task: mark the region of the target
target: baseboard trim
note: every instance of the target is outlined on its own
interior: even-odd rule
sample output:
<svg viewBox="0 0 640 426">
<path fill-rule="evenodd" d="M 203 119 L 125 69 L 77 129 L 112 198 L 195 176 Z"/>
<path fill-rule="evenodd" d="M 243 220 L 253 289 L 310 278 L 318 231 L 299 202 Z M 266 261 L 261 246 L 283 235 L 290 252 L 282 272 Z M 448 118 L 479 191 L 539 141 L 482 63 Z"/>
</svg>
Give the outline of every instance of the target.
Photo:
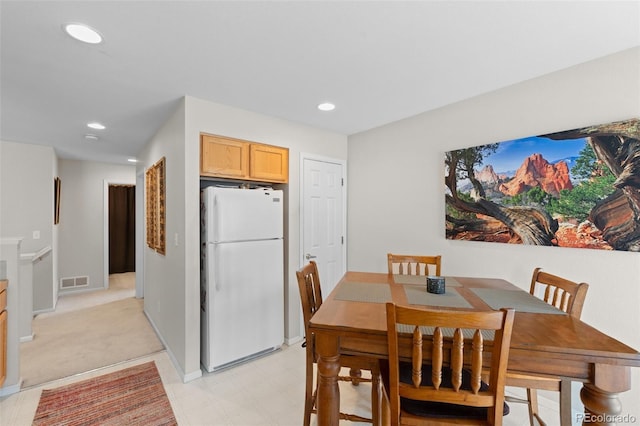
<svg viewBox="0 0 640 426">
<path fill-rule="evenodd" d="M 20 343 L 32 341 L 34 338 L 34 334 L 32 333 L 31 335 L 23 336 L 19 338 Z"/>
<path fill-rule="evenodd" d="M 178 362 L 167 343 L 163 338 L 156 325 L 147 312 L 146 309 L 143 309 L 144 314 L 154 330 L 158 338 L 162 343 L 164 347 L 166 352 L 178 374 L 181 378 L 184 383 L 194 380 L 198 378 L 202 377 L 202 371 L 200 368 L 196 371 L 185 373 Z"/>
<path fill-rule="evenodd" d="M 20 392 L 22 385 L 22 379 L 20 379 L 18 383 L 13 385 L 7 386 L 0 388 L 0 397 L 3 397 L 11 395 Z"/>
</svg>

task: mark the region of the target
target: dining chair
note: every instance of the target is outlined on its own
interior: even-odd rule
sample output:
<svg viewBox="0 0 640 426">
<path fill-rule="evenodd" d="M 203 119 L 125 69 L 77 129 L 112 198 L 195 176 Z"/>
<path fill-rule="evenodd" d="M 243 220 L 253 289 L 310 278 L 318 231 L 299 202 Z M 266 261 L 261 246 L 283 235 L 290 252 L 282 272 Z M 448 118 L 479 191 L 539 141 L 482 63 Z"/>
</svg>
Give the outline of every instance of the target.
<svg viewBox="0 0 640 426">
<path fill-rule="evenodd" d="M 388 370 L 382 362 L 384 390 L 383 418 L 392 425 L 451 424 L 478 424 L 501 425 L 503 416 L 509 412 L 504 400 L 504 391 L 506 371 L 515 310 L 503 308 L 499 311 L 465 311 L 424 309 L 387 303 Z M 483 364 L 490 357 L 489 384 L 481 381 Z M 423 352 L 431 353 L 431 364 L 423 364 Z"/>
<path fill-rule="evenodd" d="M 441 272 L 441 255 L 432 256 L 402 255 L 389 253 L 387 254 L 388 262 L 388 274 L 413 275 L 434 275 L 439 276 Z"/>
<path fill-rule="evenodd" d="M 323 300 L 317 265 L 315 261 L 311 261 L 296 273 L 301 300 L 305 329 L 306 367 L 305 401 L 303 426 L 309 426 L 311 413 L 317 413 L 316 401 L 318 380 L 316 378 L 314 387 L 313 366 L 317 361 L 317 355 L 315 349 L 315 339 L 313 334 L 309 332 L 309 323 L 313 315 L 322 305 Z M 350 368 L 350 376 L 338 376 L 339 381 L 348 381 L 357 386 L 361 382 L 370 382 L 372 387 L 371 394 L 371 406 L 372 418 L 367 418 L 354 414 L 340 413 L 339 418 L 343 420 L 372 423 L 376 425 L 380 425 L 381 401 L 381 379 L 378 359 L 343 354 L 340 358 L 340 366 Z M 361 370 L 370 371 L 371 379 L 361 377 Z"/>
<path fill-rule="evenodd" d="M 544 426 L 546 424 L 539 415 L 537 389 L 559 392 L 560 425 L 572 425 L 571 404 L 571 380 L 563 378 L 551 378 L 525 374 L 511 373 L 507 373 L 506 386 L 526 388 L 527 399 L 510 396 L 506 398 L 508 402 L 528 404 L 530 426 L 534 426 L 537 423 Z M 530 293 L 540 298 L 577 319 L 580 318 L 589 285 L 585 283 L 577 283 L 561 277 L 545 272 L 540 268 L 535 268 L 531 280 Z"/>
</svg>

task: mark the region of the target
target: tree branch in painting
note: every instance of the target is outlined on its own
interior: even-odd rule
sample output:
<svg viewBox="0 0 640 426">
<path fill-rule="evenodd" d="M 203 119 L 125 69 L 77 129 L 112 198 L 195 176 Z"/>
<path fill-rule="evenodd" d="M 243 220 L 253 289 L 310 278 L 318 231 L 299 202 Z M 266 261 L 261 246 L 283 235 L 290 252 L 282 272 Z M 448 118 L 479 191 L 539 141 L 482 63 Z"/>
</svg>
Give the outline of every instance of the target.
<svg viewBox="0 0 640 426">
<path fill-rule="evenodd" d="M 611 194 L 596 203 L 590 213 L 589 218 L 603 233 L 603 237 L 615 250 L 640 251 L 640 120 L 633 119 L 603 125 L 587 127 L 546 135 L 549 139 L 562 140 L 580 138 L 585 138 L 595 154 L 594 167 L 594 178 L 599 173 L 604 175 L 602 164 L 606 165 L 609 171 L 615 179 L 612 184 L 615 189 Z"/>
</svg>

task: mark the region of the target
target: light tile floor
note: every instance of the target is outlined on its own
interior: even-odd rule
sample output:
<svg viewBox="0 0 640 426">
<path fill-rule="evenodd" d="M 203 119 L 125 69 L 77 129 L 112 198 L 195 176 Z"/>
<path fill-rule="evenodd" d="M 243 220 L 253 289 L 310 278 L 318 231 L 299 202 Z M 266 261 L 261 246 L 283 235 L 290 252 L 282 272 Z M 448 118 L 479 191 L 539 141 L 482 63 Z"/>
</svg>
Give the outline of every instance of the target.
<svg viewBox="0 0 640 426">
<path fill-rule="evenodd" d="M 216 373 L 205 373 L 201 378 L 183 384 L 167 354 L 163 351 L 147 357 L 48 383 L 42 386 L 31 388 L 0 399 L 0 424 L 6 426 L 26 426 L 32 423 L 42 389 L 50 389 L 152 360 L 156 363 L 179 425 L 242 425 L 300 425 L 302 421 L 304 390 L 304 349 L 297 344 L 260 358 Z M 347 411 L 370 417 L 369 403 L 370 389 L 366 384 L 355 387 L 348 383 L 341 383 L 341 406 Z M 506 426 L 527 425 L 526 405 L 511 404 L 511 413 L 503 419 Z M 550 425 L 559 424 L 557 405 L 549 399 L 542 397 L 540 402 L 543 415 Z M 508 388 L 510 394 L 520 390 Z M 357 423 L 344 422 L 355 426 Z M 315 425 L 315 415 L 311 422 Z"/>
</svg>

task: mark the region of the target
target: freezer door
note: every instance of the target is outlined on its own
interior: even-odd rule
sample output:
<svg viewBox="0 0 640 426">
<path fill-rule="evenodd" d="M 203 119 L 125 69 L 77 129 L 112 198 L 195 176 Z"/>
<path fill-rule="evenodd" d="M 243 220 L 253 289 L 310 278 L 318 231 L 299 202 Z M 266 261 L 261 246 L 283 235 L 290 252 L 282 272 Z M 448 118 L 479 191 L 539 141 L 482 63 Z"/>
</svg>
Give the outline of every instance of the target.
<svg viewBox="0 0 640 426">
<path fill-rule="evenodd" d="M 203 342 L 207 342 L 209 352 L 207 370 L 212 371 L 223 366 L 268 350 L 280 347 L 284 341 L 284 299 L 283 246 L 282 240 L 264 240 L 251 242 L 208 244 L 210 252 L 209 260 L 208 311 L 208 335 L 203 337 Z"/>
<path fill-rule="evenodd" d="M 283 237 L 283 194 L 281 190 L 246 189 L 207 187 L 205 197 L 206 201 L 205 208 L 207 210 L 205 222 L 206 235 L 207 241 L 220 242 L 258 240 Z"/>
</svg>

